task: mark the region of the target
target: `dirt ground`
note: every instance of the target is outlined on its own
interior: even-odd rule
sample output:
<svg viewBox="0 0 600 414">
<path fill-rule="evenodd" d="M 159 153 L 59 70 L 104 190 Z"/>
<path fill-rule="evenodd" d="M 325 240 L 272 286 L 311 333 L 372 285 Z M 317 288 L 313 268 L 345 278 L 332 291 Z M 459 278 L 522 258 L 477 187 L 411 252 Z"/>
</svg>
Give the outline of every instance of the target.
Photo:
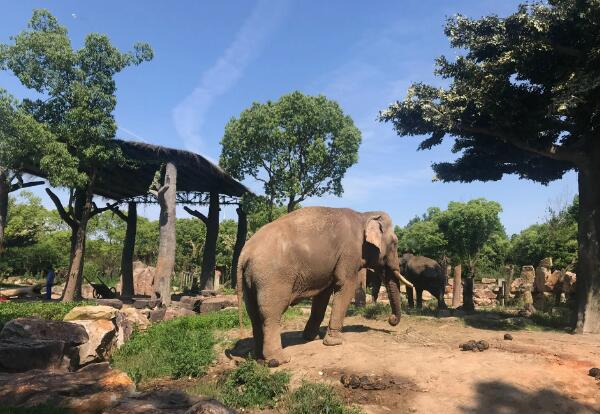
<svg viewBox="0 0 600 414">
<path fill-rule="evenodd" d="M 291 362 L 279 368 L 293 372 L 292 388 L 303 380 L 324 381 L 336 386 L 347 402 L 357 404 L 367 413 L 461 413 L 494 414 L 517 413 L 600 413 L 600 382 L 587 375 L 590 368 L 600 366 L 600 336 L 584 336 L 558 332 L 512 331 L 513 341 L 503 340 L 506 331 L 476 328 L 455 317 L 441 318 L 417 316 L 404 316 L 398 326 L 392 328 L 385 321 L 371 320 L 357 316 L 345 318 L 344 345 L 326 348 L 319 340 L 307 343 L 302 341 L 303 317 L 285 323 L 283 338 L 285 348 L 292 358 Z M 385 386 L 384 390 L 371 390 L 344 388 L 339 380 L 343 374 L 366 376 Z M 470 339 L 488 341 L 491 347 L 484 352 L 461 351 L 458 345 Z M 235 361 L 223 354 L 217 366 L 220 370 L 234 365 Z M 251 339 L 238 342 L 237 350 L 251 348 Z"/>
</svg>

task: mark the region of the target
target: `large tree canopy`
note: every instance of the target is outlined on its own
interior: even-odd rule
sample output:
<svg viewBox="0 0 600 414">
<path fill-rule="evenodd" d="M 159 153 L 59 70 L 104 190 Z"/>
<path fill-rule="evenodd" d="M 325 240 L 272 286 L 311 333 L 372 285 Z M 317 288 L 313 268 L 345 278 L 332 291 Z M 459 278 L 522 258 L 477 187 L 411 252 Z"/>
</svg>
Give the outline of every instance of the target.
<svg viewBox="0 0 600 414">
<path fill-rule="evenodd" d="M 250 176 L 264 184 L 264 190 L 271 203 L 286 200 L 289 211 L 293 211 L 297 204 L 310 197 L 332 193 L 339 196 L 343 193 L 342 180 L 348 168 L 357 162 L 361 135 L 350 117 L 344 114 L 339 105 L 323 96 L 308 96 L 298 92 L 282 96 L 277 102 L 256 103 L 241 113 L 239 118 L 233 118 L 226 126 L 222 142 L 222 151 L 220 164 L 238 180 Z"/>
<path fill-rule="evenodd" d="M 428 149 L 440 144 L 447 136 L 455 139 L 453 151 L 461 154 L 454 162 L 434 164 L 433 168 L 442 181 L 498 180 L 505 174 L 514 174 L 544 183 L 560 178 L 567 170 L 574 169 L 579 173 L 580 214 L 579 218 L 578 313 L 577 329 L 581 332 L 600 332 L 600 188 L 600 57 L 600 2 L 596 0 L 547 0 L 519 6 L 517 12 L 505 18 L 492 15 L 478 19 L 472 19 L 459 15 L 448 20 L 445 31 L 453 47 L 461 50 L 461 55 L 452 60 L 442 56 L 437 61 L 437 74 L 448 81 L 448 87 L 438 87 L 417 83 L 410 87 L 406 98 L 393 104 L 380 114 L 381 121 L 392 122 L 399 135 L 426 135 L 419 148 Z"/>
</svg>

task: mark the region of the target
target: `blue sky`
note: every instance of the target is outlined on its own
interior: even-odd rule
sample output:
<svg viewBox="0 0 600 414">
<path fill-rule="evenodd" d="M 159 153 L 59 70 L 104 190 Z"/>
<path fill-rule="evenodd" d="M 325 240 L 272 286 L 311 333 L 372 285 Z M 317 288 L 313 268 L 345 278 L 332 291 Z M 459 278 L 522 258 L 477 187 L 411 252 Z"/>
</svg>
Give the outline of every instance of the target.
<svg viewBox="0 0 600 414">
<path fill-rule="evenodd" d="M 444 18 L 459 13 L 474 17 L 493 13 L 503 16 L 515 10 L 518 0 L 459 0 L 444 2 L 438 0 L 361 2 L 355 1 L 332 1 L 268 0 L 225 2 L 193 1 L 116 1 L 86 2 L 70 0 L 58 1 L 0 0 L 0 42 L 4 43 L 24 28 L 34 8 L 47 7 L 68 29 L 74 45 L 80 46 L 87 32 L 107 33 L 118 48 L 129 49 L 137 41 L 149 42 L 156 53 L 153 61 L 126 70 L 118 75 L 118 105 L 115 113 L 119 137 L 196 151 L 214 160 L 218 160 L 223 129 L 229 119 L 237 115 L 254 101 L 264 102 L 295 90 L 310 94 L 323 94 L 338 101 L 360 129 L 363 137 L 358 164 L 349 170 L 344 181 L 345 194 L 340 198 L 330 196 L 309 200 L 303 205 L 323 205 L 389 212 L 396 223 L 402 225 L 431 206 L 445 207 L 449 201 L 464 201 L 481 196 L 498 201 L 503 207 L 502 219 L 509 235 L 545 218 L 547 206 L 557 207 L 570 200 L 577 191 L 576 175 L 572 173 L 547 186 L 509 176 L 498 182 L 464 184 L 432 182 L 431 163 L 453 159 L 449 140 L 432 151 L 417 151 L 419 138 L 398 138 L 389 125 L 377 123 L 377 112 L 395 100 L 403 98 L 410 83 L 415 81 L 442 84 L 433 74 L 434 58 L 442 54 L 454 56 L 443 33 Z M 21 98 L 28 94 L 10 73 L 0 73 L 0 85 Z M 149 207 L 141 213 L 153 218 L 157 216 L 157 208 Z M 236 214 L 230 209 L 224 209 L 222 218 L 233 218 Z M 247 185 L 258 192 L 262 189 L 250 180 Z"/>
</svg>

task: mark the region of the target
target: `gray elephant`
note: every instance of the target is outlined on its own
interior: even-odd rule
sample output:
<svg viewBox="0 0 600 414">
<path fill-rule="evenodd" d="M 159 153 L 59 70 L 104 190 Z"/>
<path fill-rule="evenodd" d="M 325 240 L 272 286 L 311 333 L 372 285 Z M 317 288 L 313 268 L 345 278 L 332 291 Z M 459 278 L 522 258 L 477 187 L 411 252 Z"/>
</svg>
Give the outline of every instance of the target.
<svg viewBox="0 0 600 414">
<path fill-rule="evenodd" d="M 397 250 L 397 240 L 390 217 L 382 212 L 361 213 L 345 208 L 306 207 L 286 215 L 260 229 L 246 244 L 241 254 L 237 271 L 239 302 L 243 296 L 252 325 L 256 357 L 266 359 L 271 367 L 288 362 L 289 358 L 282 349 L 280 324 L 282 315 L 288 307 L 306 298 L 312 298 L 312 307 L 310 316 L 303 333 L 305 340 L 315 340 L 332 294 L 333 300 L 330 322 L 323 343 L 327 345 L 338 345 L 342 343 L 341 332 L 345 315 L 355 291 L 359 270 L 368 267 L 382 268 L 385 282 L 393 312 L 388 321 L 393 327 L 399 323 L 400 313 L 400 282 L 410 284 L 400 274 Z"/>
<path fill-rule="evenodd" d="M 445 287 L 447 282 L 446 277 L 440 265 L 435 260 L 422 256 L 416 256 L 407 252 L 399 258 L 400 268 L 400 272 L 407 280 L 413 284 L 416 291 L 417 299 L 417 308 L 422 308 L 422 292 L 425 290 L 431 293 L 438 301 L 438 309 L 447 309 L 444 299 Z M 378 296 L 381 284 L 381 278 L 378 271 L 369 269 L 367 272 L 367 286 L 371 288 L 372 294 L 373 302 L 377 301 Z M 414 308 L 413 289 L 407 289 L 408 304 L 410 308 Z"/>
</svg>

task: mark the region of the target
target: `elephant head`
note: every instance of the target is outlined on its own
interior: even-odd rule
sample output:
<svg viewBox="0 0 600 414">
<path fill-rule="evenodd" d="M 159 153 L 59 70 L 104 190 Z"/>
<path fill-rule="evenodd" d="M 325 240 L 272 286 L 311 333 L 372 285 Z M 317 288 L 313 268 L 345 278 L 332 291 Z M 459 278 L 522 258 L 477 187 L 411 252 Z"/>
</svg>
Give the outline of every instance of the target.
<svg viewBox="0 0 600 414">
<path fill-rule="evenodd" d="M 365 220 L 363 256 L 366 267 L 377 269 L 382 278 L 386 288 L 392 310 L 392 314 L 388 321 L 393 327 L 399 323 L 401 313 L 400 304 L 400 282 L 404 283 L 411 287 L 413 285 L 403 277 L 400 270 L 400 264 L 397 251 L 397 237 L 393 230 L 391 218 L 385 213 L 365 213 Z"/>
<path fill-rule="evenodd" d="M 403 274 L 407 274 L 407 267 L 409 260 L 415 256 L 411 253 L 404 253 L 403 255 L 399 257 L 399 261 L 400 271 Z"/>
</svg>

